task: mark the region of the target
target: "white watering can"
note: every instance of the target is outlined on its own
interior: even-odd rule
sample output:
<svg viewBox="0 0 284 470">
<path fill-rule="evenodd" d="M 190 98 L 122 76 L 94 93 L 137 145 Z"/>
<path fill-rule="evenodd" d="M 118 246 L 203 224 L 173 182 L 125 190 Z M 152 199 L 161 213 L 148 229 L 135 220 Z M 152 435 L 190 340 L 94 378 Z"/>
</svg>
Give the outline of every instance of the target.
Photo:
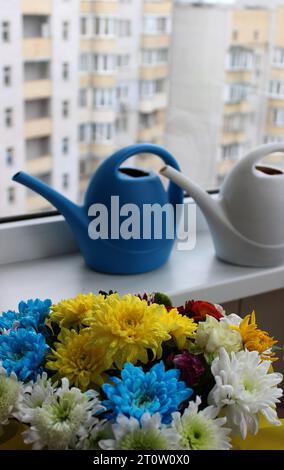
<svg viewBox="0 0 284 470">
<path fill-rule="evenodd" d="M 212 235 L 217 256 L 224 261 L 239 265 L 258 267 L 276 266 L 284 263 L 284 173 L 280 169 L 255 164 L 269 154 L 277 152 L 284 152 L 284 143 L 262 145 L 240 160 L 226 177 L 221 187 L 218 198 L 214 199 L 205 191 L 190 179 L 168 165 L 161 170 L 161 174 L 165 176 L 185 190 L 194 199 L 206 218 Z"/>
</svg>

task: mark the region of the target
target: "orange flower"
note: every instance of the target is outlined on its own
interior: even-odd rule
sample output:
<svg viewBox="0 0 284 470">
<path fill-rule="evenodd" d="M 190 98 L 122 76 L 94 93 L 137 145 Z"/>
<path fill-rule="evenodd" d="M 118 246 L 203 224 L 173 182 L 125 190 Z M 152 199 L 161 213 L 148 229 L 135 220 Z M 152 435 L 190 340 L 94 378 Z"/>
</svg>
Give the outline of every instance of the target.
<svg viewBox="0 0 284 470">
<path fill-rule="evenodd" d="M 274 361 L 278 359 L 274 357 L 275 353 L 269 351 L 272 347 L 272 346 L 278 342 L 266 332 L 257 328 L 255 312 L 253 311 L 251 315 L 247 315 L 241 322 L 238 327 L 232 325 L 232 328 L 240 332 L 243 342 L 245 348 L 250 351 L 257 351 L 260 353 L 262 360 L 270 360 Z"/>
</svg>

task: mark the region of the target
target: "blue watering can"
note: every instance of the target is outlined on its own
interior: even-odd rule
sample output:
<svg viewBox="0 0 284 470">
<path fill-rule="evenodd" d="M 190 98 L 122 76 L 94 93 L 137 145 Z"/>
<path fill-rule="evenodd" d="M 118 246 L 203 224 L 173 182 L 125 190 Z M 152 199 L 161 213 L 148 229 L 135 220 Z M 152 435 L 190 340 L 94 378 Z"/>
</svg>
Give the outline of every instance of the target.
<svg viewBox="0 0 284 470">
<path fill-rule="evenodd" d="M 167 261 L 174 243 L 175 231 L 172 237 L 168 236 L 169 221 L 165 220 L 165 213 L 162 214 L 162 221 L 160 233 L 155 237 L 155 218 L 152 213 L 150 221 L 145 222 L 144 208 L 155 204 L 155 208 L 171 203 L 173 216 L 170 222 L 171 226 L 175 225 L 177 216 L 176 205 L 183 203 L 183 191 L 176 184 L 171 182 L 167 192 L 159 177 L 153 172 L 146 172 L 139 169 L 121 167 L 122 163 L 129 158 L 140 153 L 149 153 L 159 156 L 165 163 L 179 170 L 179 166 L 173 156 L 160 146 L 149 144 L 137 144 L 125 148 L 118 151 L 101 163 L 90 182 L 85 197 L 83 206 L 78 206 L 56 191 L 36 178 L 22 172 L 15 174 L 13 180 L 26 186 L 46 198 L 65 218 L 72 230 L 86 263 L 91 269 L 101 272 L 115 274 L 132 274 L 146 272 L 157 268 Z M 99 230 L 92 230 L 93 225 L 100 229 L 103 224 L 106 232 L 98 237 Z M 121 235 L 121 231 L 123 223 L 126 230 L 126 237 Z M 135 204 L 135 215 L 131 210 Z M 95 218 L 98 213 L 100 218 Z"/>
</svg>

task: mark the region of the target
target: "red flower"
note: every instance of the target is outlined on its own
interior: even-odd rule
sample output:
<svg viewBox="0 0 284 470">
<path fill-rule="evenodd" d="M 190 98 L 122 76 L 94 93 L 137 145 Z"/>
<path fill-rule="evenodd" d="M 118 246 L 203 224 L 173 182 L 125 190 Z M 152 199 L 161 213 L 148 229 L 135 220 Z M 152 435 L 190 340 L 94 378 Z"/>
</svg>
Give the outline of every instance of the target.
<svg viewBox="0 0 284 470">
<path fill-rule="evenodd" d="M 201 377 L 205 371 L 205 367 L 202 360 L 200 356 L 192 354 L 185 350 L 184 350 L 177 354 L 172 353 L 166 358 L 166 363 L 169 367 L 173 367 L 180 370 L 181 375 L 181 379 L 185 382 L 188 387 L 191 387 L 197 385 Z"/>
<path fill-rule="evenodd" d="M 194 319 L 195 322 L 204 321 L 206 320 L 206 315 L 211 316 L 219 320 L 223 317 L 223 314 L 216 308 L 214 304 L 204 301 L 187 301 L 184 307 L 183 306 L 178 308 L 179 313 L 186 315 Z"/>
</svg>

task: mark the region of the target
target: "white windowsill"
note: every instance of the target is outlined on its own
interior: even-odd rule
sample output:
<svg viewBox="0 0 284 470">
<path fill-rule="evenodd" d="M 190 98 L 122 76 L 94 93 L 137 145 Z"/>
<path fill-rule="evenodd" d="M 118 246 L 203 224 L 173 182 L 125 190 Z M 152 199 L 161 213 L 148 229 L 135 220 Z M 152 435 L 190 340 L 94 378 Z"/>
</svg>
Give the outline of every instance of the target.
<svg viewBox="0 0 284 470">
<path fill-rule="evenodd" d="M 275 290 L 284 287 L 284 266 L 266 269 L 238 267 L 226 264 L 216 259 L 210 235 L 207 231 L 202 231 L 197 234 L 197 245 L 195 250 L 188 252 L 174 251 L 168 263 L 159 269 L 146 274 L 127 276 L 118 276 L 106 275 L 94 272 L 85 267 L 82 257 L 78 253 L 53 256 L 53 257 L 0 265 L 0 311 L 16 308 L 19 300 L 38 297 L 43 299 L 50 297 L 54 303 L 63 298 L 74 296 L 80 292 L 117 290 L 121 294 L 129 292 L 133 293 L 159 291 L 166 292 L 172 297 L 174 304 L 181 304 L 188 298 L 202 299 L 222 303 Z"/>
</svg>

